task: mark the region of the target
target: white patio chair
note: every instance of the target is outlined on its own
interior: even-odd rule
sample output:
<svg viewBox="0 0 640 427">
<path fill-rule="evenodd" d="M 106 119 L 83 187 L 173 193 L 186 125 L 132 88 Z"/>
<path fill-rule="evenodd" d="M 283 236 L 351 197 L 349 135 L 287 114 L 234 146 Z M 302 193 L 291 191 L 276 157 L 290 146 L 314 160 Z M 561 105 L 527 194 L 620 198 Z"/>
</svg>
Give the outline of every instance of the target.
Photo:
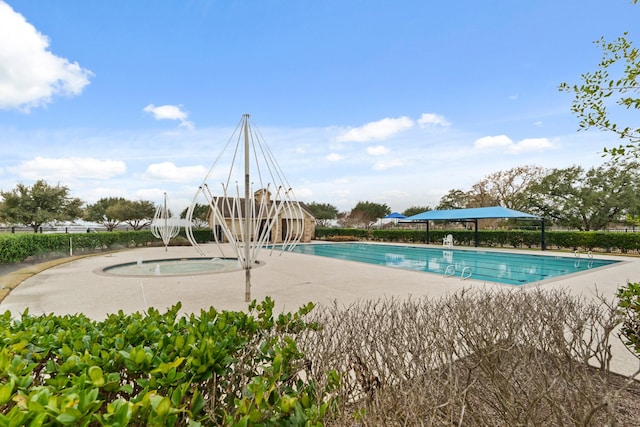
<svg viewBox="0 0 640 427">
<path fill-rule="evenodd" d="M 448 248 L 452 248 L 454 243 L 453 238 L 454 237 L 450 234 L 449 234 L 444 238 L 443 239 L 443 246 L 447 247 Z"/>
</svg>

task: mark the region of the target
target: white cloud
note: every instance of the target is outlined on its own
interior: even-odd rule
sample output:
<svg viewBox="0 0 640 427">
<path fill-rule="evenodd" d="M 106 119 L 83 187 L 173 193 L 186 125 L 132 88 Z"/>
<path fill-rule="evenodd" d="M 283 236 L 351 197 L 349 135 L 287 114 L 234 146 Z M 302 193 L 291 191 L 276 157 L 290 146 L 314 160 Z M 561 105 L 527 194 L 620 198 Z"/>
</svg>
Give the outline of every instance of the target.
<svg viewBox="0 0 640 427">
<path fill-rule="evenodd" d="M 297 200 L 306 200 L 310 199 L 313 195 L 313 191 L 309 188 L 299 187 L 295 189 L 294 190 L 294 198 Z"/>
<path fill-rule="evenodd" d="M 158 203 L 162 203 L 166 191 L 161 189 L 155 188 L 146 188 L 135 191 L 134 196 L 134 200 L 140 200 L 161 201 Z M 172 204 L 173 200 L 169 194 L 168 199 L 170 205 Z M 171 212 L 175 215 L 177 213 Z"/>
<path fill-rule="evenodd" d="M 186 181 L 202 179 L 205 177 L 207 170 L 202 166 L 193 166 L 179 167 L 171 162 L 161 162 L 163 163 L 152 164 L 148 166 L 145 173 L 145 177 L 152 179 L 174 181 L 178 181 L 182 182 Z"/>
<path fill-rule="evenodd" d="M 557 148 L 556 144 L 555 144 L 547 138 L 534 138 L 524 139 L 516 143 L 513 142 L 510 138 L 505 135 L 499 135 L 497 136 L 489 136 L 481 138 L 475 141 L 474 146 L 476 149 L 484 151 L 501 150 L 513 154 L 536 151 L 544 151 Z"/>
<path fill-rule="evenodd" d="M 548 138 L 531 138 L 529 139 L 524 139 L 511 147 L 510 148 L 510 152 L 515 153 L 527 152 L 538 151 L 544 151 L 557 148 L 555 144 L 551 142 Z"/>
<path fill-rule="evenodd" d="M 193 123 L 187 120 L 188 116 L 187 112 L 182 110 L 182 105 L 168 105 L 156 106 L 153 104 L 148 104 L 142 111 L 149 113 L 157 120 L 180 120 L 180 127 L 184 127 L 188 129 L 193 129 Z"/>
<path fill-rule="evenodd" d="M 389 149 L 382 145 L 377 145 L 379 146 L 373 146 L 367 147 L 367 154 L 374 156 L 378 156 L 387 154 L 389 153 Z"/>
<path fill-rule="evenodd" d="M 330 153 L 330 154 L 326 156 L 326 160 L 333 162 L 342 160 L 345 158 L 341 155 L 336 153 Z"/>
<path fill-rule="evenodd" d="M 511 146 L 513 142 L 510 138 L 505 135 L 499 135 L 497 136 L 491 136 L 483 137 L 475 141 L 474 146 L 477 149 L 484 150 L 498 148 L 503 148 Z"/>
<path fill-rule="evenodd" d="M 387 118 L 374 122 L 369 123 L 359 128 L 352 128 L 336 138 L 338 142 L 344 141 L 363 142 L 373 140 L 382 140 L 413 127 L 414 123 L 412 120 L 407 117 L 401 117 L 399 118 Z"/>
<path fill-rule="evenodd" d="M 16 12 L 6 3 L 0 1 L 0 70 L 0 109 L 19 109 L 27 112 L 32 108 L 46 105 L 51 102 L 51 98 L 55 95 L 78 95 L 89 82 L 89 77 L 94 76 L 91 71 L 81 68 L 79 64 L 57 56 L 49 51 L 49 39 L 43 35 L 20 14 Z"/>
<path fill-rule="evenodd" d="M 389 160 L 381 160 L 376 162 L 373 167 L 374 170 L 385 170 L 398 167 L 401 167 L 407 164 L 407 161 L 398 159 L 391 159 Z"/>
<path fill-rule="evenodd" d="M 89 179 L 109 179 L 115 176 L 126 173 L 127 168 L 124 162 L 115 160 L 101 160 L 93 158 L 82 158 L 78 157 L 62 158 L 52 158 L 36 157 L 35 159 L 25 161 L 16 167 L 8 168 L 12 172 L 29 179 L 47 179 L 57 181 L 70 181 L 78 178 Z"/>
<path fill-rule="evenodd" d="M 420 127 L 425 128 L 425 127 L 434 126 L 448 127 L 452 124 L 443 116 L 438 114 L 430 113 L 423 113 L 417 121 Z"/>
</svg>

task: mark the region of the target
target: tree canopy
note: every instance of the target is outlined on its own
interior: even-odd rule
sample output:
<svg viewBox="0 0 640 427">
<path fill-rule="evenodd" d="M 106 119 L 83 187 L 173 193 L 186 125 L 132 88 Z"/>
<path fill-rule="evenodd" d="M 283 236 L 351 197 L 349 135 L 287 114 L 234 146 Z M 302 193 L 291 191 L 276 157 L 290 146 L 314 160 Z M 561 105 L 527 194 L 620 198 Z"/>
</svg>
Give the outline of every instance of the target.
<svg viewBox="0 0 640 427">
<path fill-rule="evenodd" d="M 528 206 L 527 195 L 528 187 L 533 183 L 539 181 L 547 172 L 539 166 L 523 165 L 503 171 L 499 171 L 489 174 L 473 185 L 469 192 L 458 189 L 450 190 L 440 201 L 437 209 L 455 209 L 494 206 L 503 206 L 510 209 L 523 210 Z"/>
<path fill-rule="evenodd" d="M 445 210 L 465 208 L 468 207 L 468 194 L 460 189 L 452 189 L 440 199 L 439 203 L 436 208 L 438 210 Z"/>
<path fill-rule="evenodd" d="M 43 180 L 38 180 L 31 187 L 20 183 L 12 191 L 0 191 L 0 196 L 4 199 L 0 203 L 0 220 L 10 224 L 20 224 L 32 227 L 35 233 L 44 224 L 54 223 L 64 221 L 74 221 L 82 216 L 82 200 L 71 197 L 69 189 L 65 186 L 58 185 L 52 186 Z"/>
<path fill-rule="evenodd" d="M 305 205 L 315 218 L 318 226 L 324 227 L 328 226 L 330 221 L 336 219 L 338 214 L 338 210 L 335 206 L 328 203 L 322 203 L 312 202 Z"/>
<path fill-rule="evenodd" d="M 355 207 L 351 210 L 350 217 L 351 219 L 364 225 L 368 229 L 379 219 L 391 213 L 390 208 L 385 204 L 380 204 L 366 201 L 357 203 Z"/>
<path fill-rule="evenodd" d="M 155 214 L 156 208 L 155 204 L 153 202 L 144 200 L 134 201 L 125 200 L 113 206 L 113 213 L 114 217 L 128 224 L 135 230 L 140 230 L 150 224 Z"/>
<path fill-rule="evenodd" d="M 637 215 L 640 211 L 639 201 L 640 185 L 637 172 L 640 165 L 634 161 L 620 165 L 609 162 L 596 168 L 592 168 L 586 171 L 580 166 L 552 170 L 538 182 L 531 185 L 528 190 L 530 209 L 543 216 L 552 219 L 558 224 L 582 230 L 599 230 L 605 228 L 611 223 L 624 221 L 628 215 Z"/>
<path fill-rule="evenodd" d="M 103 225 L 109 231 L 113 231 L 118 225 L 122 223 L 122 219 L 119 217 L 118 204 L 126 202 L 125 198 L 119 197 L 110 197 L 106 198 L 102 198 L 95 203 L 87 206 L 85 211 L 84 220 L 94 222 Z"/>
<path fill-rule="evenodd" d="M 425 206 L 413 206 L 404 210 L 401 215 L 407 216 L 407 217 L 422 213 L 423 212 L 430 211 L 431 209 L 432 208 L 427 205 Z"/>
<path fill-rule="evenodd" d="M 208 226 L 209 222 L 209 217 L 211 210 L 209 204 L 200 204 L 195 204 L 192 216 L 192 222 L 195 227 L 204 227 Z M 180 214 L 180 219 L 185 219 L 187 214 L 188 208 L 185 208 Z"/>
<path fill-rule="evenodd" d="M 583 130 L 593 128 L 612 132 L 628 142 L 613 148 L 604 147 L 604 151 L 616 157 L 638 158 L 640 154 L 640 128 L 635 125 L 636 115 L 626 115 L 630 124 L 622 125 L 616 122 L 625 115 L 625 110 L 640 110 L 640 99 L 638 95 L 640 88 L 640 52 L 629 38 L 627 31 L 612 42 L 602 37 L 594 43 L 602 49 L 602 58 L 595 71 L 582 73 L 582 84 L 571 84 L 564 82 L 559 86 L 559 90 L 575 94 L 571 110 L 579 119 L 579 129 Z M 637 0 L 631 2 L 637 4 Z"/>
</svg>

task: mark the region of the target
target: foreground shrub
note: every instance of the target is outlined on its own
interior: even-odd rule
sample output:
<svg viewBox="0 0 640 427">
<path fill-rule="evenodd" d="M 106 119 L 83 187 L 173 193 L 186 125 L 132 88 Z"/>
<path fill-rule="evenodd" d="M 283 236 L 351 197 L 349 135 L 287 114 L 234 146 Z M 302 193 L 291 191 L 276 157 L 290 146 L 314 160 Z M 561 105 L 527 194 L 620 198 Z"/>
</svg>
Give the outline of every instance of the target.
<svg viewBox="0 0 640 427">
<path fill-rule="evenodd" d="M 502 292 L 466 291 L 439 299 L 363 301 L 349 306 L 314 307 L 310 304 L 295 312 L 274 316 L 272 300 L 251 304 L 248 313 L 204 310 L 198 315 L 178 317 L 179 304 L 162 314 L 152 308 L 147 315 L 115 313 L 100 323 L 82 316 L 24 315 L 13 320 L 7 311 L 0 319 L 0 425 L 67 425 L 302 426 L 384 426 L 567 426 L 636 425 L 640 409 L 638 384 L 609 372 L 612 339 L 624 318 L 618 306 L 603 301 L 590 302 L 565 292 L 534 289 Z"/>
<path fill-rule="evenodd" d="M 624 388 L 636 383 L 608 372 L 611 355 L 610 338 L 617 339 L 612 332 L 621 319 L 614 305 L 603 302 L 591 303 L 560 291 L 521 290 L 512 292 L 465 292 L 437 300 L 389 300 L 361 302 L 347 307 L 336 306 L 315 311 L 311 314 L 323 328 L 306 332 L 299 338 L 299 347 L 313 363 L 313 378 L 330 369 L 337 369 L 340 379 L 338 415 L 328 424 L 371 426 L 389 425 L 470 426 L 567 426 L 635 425 L 639 413 L 637 405 L 632 411 L 626 404 L 637 401 L 638 387 L 632 399 L 624 397 Z"/>
<path fill-rule="evenodd" d="M 313 306 L 302 307 L 298 312 L 273 316 L 273 302 L 268 299 L 260 304 L 252 303 L 249 314 L 211 309 L 188 317 L 178 317 L 179 304 L 162 314 L 152 308 L 147 315 L 117 313 L 102 322 L 94 322 L 81 315 L 67 316 L 30 316 L 27 312 L 15 321 L 7 311 L 0 321 L 0 425 L 105 425 L 114 426 L 137 425 L 286 425 L 315 425 L 324 415 L 331 401 L 309 378 L 305 379 L 298 374 L 308 368 L 291 335 L 313 327 L 301 319 Z M 323 384 L 333 384 L 331 379 Z"/>
<path fill-rule="evenodd" d="M 627 346 L 629 346 L 634 352 L 640 356 L 640 283 L 629 283 L 624 287 L 620 288 L 617 295 L 619 299 L 619 306 L 624 318 L 621 332 Z"/>
</svg>

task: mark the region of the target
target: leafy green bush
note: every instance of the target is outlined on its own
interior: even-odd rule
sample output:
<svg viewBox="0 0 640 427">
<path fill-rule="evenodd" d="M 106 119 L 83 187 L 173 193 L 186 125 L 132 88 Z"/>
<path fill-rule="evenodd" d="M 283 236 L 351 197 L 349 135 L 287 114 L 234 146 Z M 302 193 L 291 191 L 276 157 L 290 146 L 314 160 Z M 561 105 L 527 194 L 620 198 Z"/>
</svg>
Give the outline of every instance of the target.
<svg viewBox="0 0 640 427">
<path fill-rule="evenodd" d="M 606 252 L 618 251 L 625 253 L 632 251 L 640 251 L 640 233 L 632 232 L 592 232 L 570 231 L 546 231 L 545 236 L 545 241 L 547 248 L 593 251 L 599 250 Z M 324 228 L 316 228 L 316 239 L 323 239 L 328 240 L 332 236 L 353 236 L 359 239 L 370 239 L 380 241 L 403 242 L 413 242 L 417 243 L 426 242 L 426 230 L 393 229 L 385 230 L 372 230 L 369 235 L 366 230 L 358 229 Z M 541 231 L 521 230 L 478 230 L 478 245 L 490 247 L 539 248 L 541 243 Z M 452 234 L 456 245 L 467 246 L 474 246 L 476 237 L 474 230 L 444 230 L 438 229 L 429 231 L 429 244 L 440 244 L 446 235 Z"/>
<path fill-rule="evenodd" d="M 121 231 L 96 233 L 52 234 L 0 234 L 0 263 L 12 263 L 21 262 L 30 257 L 37 257 L 57 253 L 69 253 L 71 244 L 74 253 L 89 252 L 115 248 L 144 246 L 159 242 L 148 229 L 141 231 Z M 211 230 L 194 230 L 194 236 L 199 243 L 211 241 Z M 183 230 L 179 236 L 186 238 Z"/>
<path fill-rule="evenodd" d="M 315 239 L 324 239 L 335 236 L 349 236 L 360 239 L 365 239 L 369 238 L 369 232 L 364 229 L 338 228 L 316 228 L 315 233 Z"/>
<path fill-rule="evenodd" d="M 621 333 L 626 345 L 632 349 L 636 354 L 640 355 L 640 283 L 629 283 L 624 287 L 619 289 L 617 295 L 619 299 L 619 307 L 621 310 L 624 318 Z"/>
<path fill-rule="evenodd" d="M 163 314 L 151 308 L 147 315 L 117 313 L 98 323 L 82 315 L 64 316 L 46 315 L 33 317 L 26 312 L 18 319 L 12 319 L 8 311 L 0 319 L 0 425 L 103 425 L 115 426 L 138 425 L 235 425 L 316 425 L 333 403 L 325 390 L 318 390 L 312 381 L 298 374 L 305 370 L 304 355 L 299 352 L 291 336 L 314 327 L 301 319 L 314 307 L 310 304 L 295 312 L 273 317 L 273 302 L 267 298 L 263 303 L 251 303 L 248 313 L 210 310 L 186 317 L 178 317 L 180 305 L 176 305 Z M 333 385 L 337 379 L 334 374 L 331 379 Z"/>
</svg>

